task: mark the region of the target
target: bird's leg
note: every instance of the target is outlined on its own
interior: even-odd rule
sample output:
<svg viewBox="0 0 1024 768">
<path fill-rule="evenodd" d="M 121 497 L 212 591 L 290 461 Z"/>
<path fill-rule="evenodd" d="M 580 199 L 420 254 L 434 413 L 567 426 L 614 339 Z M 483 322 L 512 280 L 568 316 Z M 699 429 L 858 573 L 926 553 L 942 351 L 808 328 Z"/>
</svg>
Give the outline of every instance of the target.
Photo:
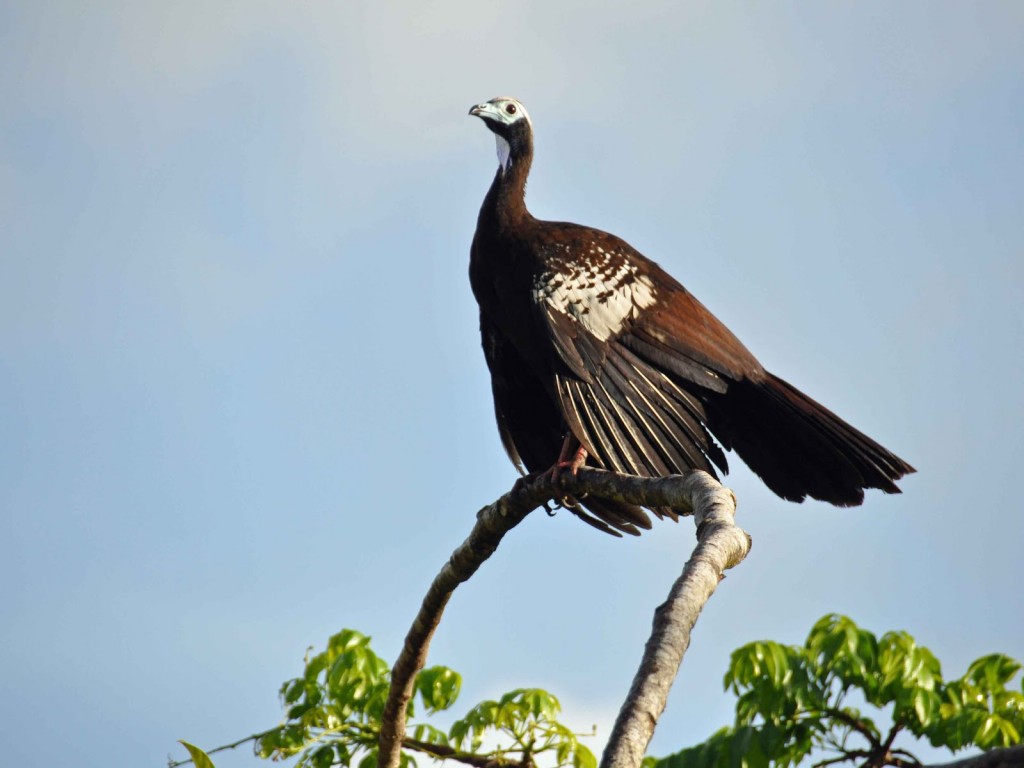
<svg viewBox="0 0 1024 768">
<path fill-rule="evenodd" d="M 563 470 L 568 469 L 572 476 L 576 476 L 579 469 L 584 466 L 588 455 L 587 451 L 571 432 L 567 432 L 558 458 L 550 470 L 552 481 L 556 488 L 560 485 L 559 480 Z M 564 506 L 574 506 L 578 504 L 578 500 L 566 494 L 560 501 Z"/>
<path fill-rule="evenodd" d="M 571 460 L 567 458 L 561 461 L 557 466 L 561 469 L 569 469 L 572 476 L 576 476 L 579 469 L 584 466 L 588 457 L 588 451 L 581 445 L 577 445 Z"/>
<path fill-rule="evenodd" d="M 586 450 L 570 431 L 565 436 L 559 456 L 552 468 L 553 472 L 553 480 L 557 481 L 559 475 L 563 469 L 570 469 L 573 477 L 584 464 L 588 455 Z"/>
</svg>

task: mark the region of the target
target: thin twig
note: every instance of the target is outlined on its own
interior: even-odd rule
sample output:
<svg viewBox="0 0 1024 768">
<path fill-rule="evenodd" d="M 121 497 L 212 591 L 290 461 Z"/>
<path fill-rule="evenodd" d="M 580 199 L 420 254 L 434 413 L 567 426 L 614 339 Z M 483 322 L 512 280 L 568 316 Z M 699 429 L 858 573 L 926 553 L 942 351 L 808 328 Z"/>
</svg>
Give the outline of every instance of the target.
<svg viewBox="0 0 1024 768">
<path fill-rule="evenodd" d="M 913 764 L 918 765 L 923 765 L 914 754 L 906 750 L 900 749 L 895 749 L 890 751 L 893 755 L 902 756 L 908 758 Z"/>
<path fill-rule="evenodd" d="M 248 742 L 256 740 L 279 730 L 280 726 L 278 726 L 259 733 L 253 734 L 228 744 L 223 745 L 207 750 L 206 753 L 208 755 L 227 750 L 236 748 Z M 168 768 L 176 768 L 193 762 L 191 757 L 179 761 L 175 761 L 169 757 L 168 760 Z"/>
<path fill-rule="evenodd" d="M 820 710 L 823 715 L 830 717 L 848 725 L 855 731 L 864 737 L 870 743 L 872 752 L 878 751 L 882 745 L 878 738 L 873 733 L 866 723 L 842 710 L 833 708 L 824 708 Z"/>
<path fill-rule="evenodd" d="M 830 765 L 853 760 L 860 757 L 869 757 L 871 753 L 858 751 L 842 751 L 844 752 L 836 757 L 824 760 L 813 764 L 811 768 L 824 768 Z"/>
</svg>

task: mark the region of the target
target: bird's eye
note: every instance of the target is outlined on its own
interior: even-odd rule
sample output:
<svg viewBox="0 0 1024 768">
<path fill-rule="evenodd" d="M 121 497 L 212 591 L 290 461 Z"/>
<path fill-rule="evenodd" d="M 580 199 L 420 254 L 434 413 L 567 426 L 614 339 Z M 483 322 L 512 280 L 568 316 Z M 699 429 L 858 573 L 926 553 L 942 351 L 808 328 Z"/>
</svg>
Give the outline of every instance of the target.
<svg viewBox="0 0 1024 768">
<path fill-rule="evenodd" d="M 515 104 L 506 104 L 505 111 L 510 115 L 514 115 L 517 110 Z"/>
</svg>

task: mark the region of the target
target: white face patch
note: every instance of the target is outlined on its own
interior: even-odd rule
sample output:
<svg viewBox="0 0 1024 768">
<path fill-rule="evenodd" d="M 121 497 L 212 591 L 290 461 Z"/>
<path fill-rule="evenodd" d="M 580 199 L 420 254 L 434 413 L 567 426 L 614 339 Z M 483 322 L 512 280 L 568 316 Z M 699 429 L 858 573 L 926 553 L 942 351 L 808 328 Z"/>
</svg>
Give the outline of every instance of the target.
<svg viewBox="0 0 1024 768">
<path fill-rule="evenodd" d="M 490 119 L 510 125 L 524 119 L 532 128 L 532 122 L 524 106 L 517 99 L 510 97 L 497 97 L 478 107 L 483 108 Z"/>
<path fill-rule="evenodd" d="M 498 97 L 489 101 L 476 105 L 470 109 L 470 114 L 482 118 L 495 134 L 499 164 L 503 171 L 507 171 L 511 163 L 511 148 L 507 139 L 500 135 L 499 130 L 495 126 L 511 126 L 524 121 L 532 131 L 532 124 L 525 108 L 519 101 L 510 97 Z"/>
<path fill-rule="evenodd" d="M 510 164 L 510 158 L 511 148 L 509 142 L 499 135 L 495 133 L 497 153 L 500 167 L 507 172 Z"/>
<path fill-rule="evenodd" d="M 594 249 L 595 260 L 586 264 L 573 263 L 565 264 L 565 271 L 542 273 L 534 284 L 534 299 L 574 319 L 596 338 L 605 341 L 620 332 L 628 320 L 637 318 L 640 311 L 652 305 L 656 299 L 655 287 L 649 277 L 638 272 L 635 267 L 627 262 L 612 263 L 612 255 L 600 249 Z"/>
</svg>

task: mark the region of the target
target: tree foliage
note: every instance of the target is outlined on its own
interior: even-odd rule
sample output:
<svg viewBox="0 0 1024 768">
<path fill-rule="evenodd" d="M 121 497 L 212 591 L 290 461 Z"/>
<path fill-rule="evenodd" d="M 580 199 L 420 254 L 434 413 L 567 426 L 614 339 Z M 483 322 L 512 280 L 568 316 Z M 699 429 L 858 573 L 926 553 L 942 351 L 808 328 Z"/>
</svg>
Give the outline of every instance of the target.
<svg viewBox="0 0 1024 768">
<path fill-rule="evenodd" d="M 888 632 L 879 638 L 844 616 L 828 615 L 817 622 L 801 647 L 760 640 L 735 650 L 723 682 L 737 697 L 735 725 L 717 731 L 707 741 L 664 758 L 646 758 L 643 768 L 789 768 L 814 757 L 816 768 L 852 760 L 867 768 L 906 767 L 921 764 L 911 752 L 894 746 L 897 735 L 907 733 L 953 752 L 971 745 L 985 749 L 1018 745 L 1024 732 L 1024 687 L 1016 680 L 1022 664 L 1000 653 L 980 657 L 958 679 L 944 680 L 937 658 L 905 632 Z M 390 667 L 370 648 L 370 638 L 348 628 L 330 638 L 324 651 L 306 657 L 304 673 L 279 688 L 286 716 L 281 725 L 218 749 L 231 748 L 252 740 L 257 756 L 276 760 L 297 756 L 299 768 L 328 768 L 334 765 L 375 768 L 380 725 L 390 681 Z M 453 707 L 461 690 L 461 675 L 447 667 L 436 666 L 420 671 L 408 710 L 410 728 L 402 746 L 402 768 L 416 766 L 416 757 L 453 761 L 478 768 L 553 766 L 596 768 L 597 760 L 572 729 L 559 722 L 560 705 L 556 697 L 542 689 L 518 689 L 476 705 L 444 729 L 434 716 Z M 207 756 L 198 748 L 185 744 L 197 765 Z M 877 712 L 869 716 L 853 703 L 868 705 Z"/>
<path fill-rule="evenodd" d="M 280 694 L 286 719 L 278 726 L 217 750 L 253 741 L 256 756 L 277 760 L 298 756 L 298 768 L 326 768 L 335 765 L 375 768 L 381 719 L 390 683 L 390 667 L 370 647 L 370 637 L 347 628 L 330 638 L 324 651 L 306 657 L 304 674 L 281 685 Z M 452 707 L 461 691 L 461 675 L 445 666 L 433 666 L 417 674 L 414 699 L 409 703 L 409 736 L 403 741 L 402 768 L 417 766 L 416 756 L 458 762 L 478 768 L 508 766 L 533 767 L 539 758 L 544 764 L 574 768 L 596 768 L 596 759 L 575 732 L 557 720 L 561 707 L 557 698 L 544 690 L 523 688 L 506 693 L 498 699 L 479 702 L 444 730 L 430 721 L 431 717 Z M 197 752 L 188 744 L 193 760 Z"/>
<path fill-rule="evenodd" d="M 788 768 L 815 756 L 815 768 L 850 761 L 869 768 L 891 765 L 900 768 L 921 763 L 910 751 L 893 746 L 898 735 L 906 732 L 935 746 L 955 751 L 971 745 L 985 749 L 1019 745 L 1024 728 L 1024 686 L 1019 682 L 1011 688 L 1022 664 L 1002 654 L 985 655 L 972 663 L 960 678 L 944 680 L 938 659 L 906 632 L 891 631 L 879 638 L 842 615 L 827 615 L 815 624 L 803 646 L 788 646 L 770 641 L 753 642 L 734 651 L 724 683 L 737 697 L 735 726 L 721 729 L 705 742 L 661 759 L 647 758 L 644 768 Z M 875 716 L 866 714 L 853 704 L 862 702 L 879 711 Z"/>
</svg>

